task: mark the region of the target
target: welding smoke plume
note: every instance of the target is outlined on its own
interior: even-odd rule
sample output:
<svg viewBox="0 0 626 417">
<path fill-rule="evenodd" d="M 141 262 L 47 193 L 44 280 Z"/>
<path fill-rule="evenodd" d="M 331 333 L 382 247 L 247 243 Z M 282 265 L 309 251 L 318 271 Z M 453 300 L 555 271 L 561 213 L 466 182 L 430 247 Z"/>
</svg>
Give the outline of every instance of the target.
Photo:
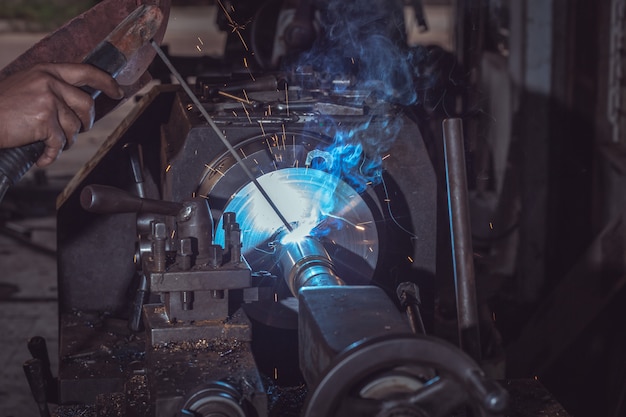
<svg viewBox="0 0 626 417">
<path fill-rule="evenodd" d="M 307 69 L 331 77 L 338 74 L 351 76 L 353 89 L 371 93 L 371 97 L 390 103 L 406 106 L 414 105 L 418 98 L 414 80 L 418 77 L 414 63 L 422 50 L 410 49 L 406 46 L 403 0 L 331 0 L 320 4 L 321 35 L 317 39 L 310 51 L 301 54 L 292 67 L 297 72 Z M 326 131 L 322 132 L 333 138 L 334 143 L 324 151 L 333 155 L 334 166 L 313 166 L 338 176 L 360 192 L 364 191 L 368 184 L 376 184 L 381 181 L 382 159 L 391 147 L 402 127 L 402 119 L 398 113 L 382 120 L 368 119 L 358 126 L 342 127 L 331 119 L 325 120 Z"/>
<path fill-rule="evenodd" d="M 403 0 L 331 0 L 327 2 L 320 2 L 320 16 L 321 34 L 316 40 L 311 50 L 300 55 L 295 63 L 295 67 L 311 66 L 316 71 L 326 74 L 347 74 L 354 75 L 357 88 L 374 90 L 381 95 L 382 99 L 403 105 L 413 104 L 417 98 L 413 84 L 414 70 L 411 64 L 413 51 L 409 51 L 406 45 L 406 35 L 404 21 Z"/>
</svg>

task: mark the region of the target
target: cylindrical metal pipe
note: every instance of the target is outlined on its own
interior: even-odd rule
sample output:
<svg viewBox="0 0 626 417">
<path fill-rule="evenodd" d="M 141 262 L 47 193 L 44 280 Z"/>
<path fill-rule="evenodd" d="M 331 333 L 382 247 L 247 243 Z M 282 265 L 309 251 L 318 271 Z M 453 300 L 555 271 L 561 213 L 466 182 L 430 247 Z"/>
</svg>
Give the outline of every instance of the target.
<svg viewBox="0 0 626 417">
<path fill-rule="evenodd" d="M 454 272 L 456 289 L 457 310 L 459 325 L 459 340 L 462 349 L 479 362 L 481 353 L 475 277 L 472 246 L 465 158 L 462 120 L 457 118 L 443 120 L 443 128 L 444 150 L 448 201 Z"/>
<path fill-rule="evenodd" d="M 281 268 L 285 280 L 293 295 L 297 297 L 300 289 L 304 287 L 317 286 L 331 286 L 344 285 L 344 283 L 335 273 L 333 263 L 329 255 L 323 246 L 318 240 L 311 237 L 307 237 L 293 242 L 282 242 L 277 245 L 276 256 L 277 261 Z"/>
</svg>

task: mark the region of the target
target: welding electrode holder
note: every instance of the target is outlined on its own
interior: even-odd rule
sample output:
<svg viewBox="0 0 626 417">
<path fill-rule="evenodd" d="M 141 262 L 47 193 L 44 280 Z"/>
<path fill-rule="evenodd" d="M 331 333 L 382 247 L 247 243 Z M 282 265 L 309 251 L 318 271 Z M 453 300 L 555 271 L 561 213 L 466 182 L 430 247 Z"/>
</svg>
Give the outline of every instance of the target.
<svg viewBox="0 0 626 417">
<path fill-rule="evenodd" d="M 3 199 L 8 187 L 15 185 L 28 171 L 44 152 L 45 146 L 44 142 L 40 141 L 19 147 L 0 150 L 0 201 Z M 90 64 L 106 72 L 115 78 L 127 62 L 126 57 L 113 45 L 105 41 L 100 44 L 84 59 L 83 63 Z M 101 92 L 84 85 L 81 89 L 90 94 L 94 100 Z"/>
<path fill-rule="evenodd" d="M 114 79 L 125 66 L 131 57 L 156 34 L 163 20 L 163 14 L 156 5 L 141 5 L 130 14 L 101 42 L 82 61 L 110 74 Z M 45 144 L 41 141 L 19 147 L 0 150 L 0 200 L 1 202 L 8 188 L 17 183 L 39 158 L 45 150 Z M 101 93 L 87 86 L 80 87 L 94 99 Z"/>
</svg>

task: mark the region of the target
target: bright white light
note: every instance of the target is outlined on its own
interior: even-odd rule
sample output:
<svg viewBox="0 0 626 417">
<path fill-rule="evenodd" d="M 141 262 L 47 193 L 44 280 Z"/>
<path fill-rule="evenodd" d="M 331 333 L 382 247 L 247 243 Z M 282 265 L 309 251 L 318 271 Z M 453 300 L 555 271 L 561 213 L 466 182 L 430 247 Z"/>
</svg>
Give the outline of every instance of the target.
<svg viewBox="0 0 626 417">
<path fill-rule="evenodd" d="M 253 183 L 249 183 L 233 195 L 224 211 L 234 212 L 242 232 L 242 251 L 247 258 L 250 252 L 267 253 L 272 252 L 271 241 L 279 235 L 282 243 L 292 242 L 311 235 L 318 237 L 326 235 L 328 239 L 362 257 L 375 266 L 378 247 L 370 242 L 377 242 L 377 231 L 370 211 L 360 195 L 343 181 L 324 171 L 308 168 L 286 168 L 265 174 L 257 179 L 272 201 L 293 229 L 292 233 L 286 233 L 285 226 Z M 215 232 L 215 244 L 225 244 L 221 218 Z M 361 225 L 360 229 L 354 226 Z"/>
</svg>

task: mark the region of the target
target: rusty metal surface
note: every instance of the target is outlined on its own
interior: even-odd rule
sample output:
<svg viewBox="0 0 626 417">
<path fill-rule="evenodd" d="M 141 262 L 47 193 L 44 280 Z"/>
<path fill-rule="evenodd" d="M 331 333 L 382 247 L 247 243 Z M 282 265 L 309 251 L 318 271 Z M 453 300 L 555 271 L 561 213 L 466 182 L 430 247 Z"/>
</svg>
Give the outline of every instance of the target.
<svg viewBox="0 0 626 417">
<path fill-rule="evenodd" d="M 50 62 L 55 63 L 77 63 L 82 61 L 86 55 L 108 36 L 110 32 L 141 4 L 151 4 L 158 5 L 163 14 L 162 24 L 153 38 L 160 43 L 165 33 L 169 16 L 171 0 L 105 0 L 66 23 L 61 27 L 45 37 L 0 71 L 0 80 L 5 78 L 12 74 L 30 67 L 38 63 Z M 133 55 L 118 76 L 117 80 L 125 92 L 125 96 L 129 97 L 137 92 L 151 80 L 151 76 L 147 73 L 147 69 L 154 58 L 155 52 L 150 45 L 146 44 Z M 96 118 L 100 118 L 114 108 L 119 103 L 103 96 L 96 101 Z"/>
<path fill-rule="evenodd" d="M 92 8 L 69 21 L 61 27 L 45 37 L 3 69 L 0 73 L 0 80 L 16 72 L 30 67 L 35 64 L 45 62 L 80 62 L 94 47 L 108 36 L 110 32 L 141 4 L 152 4 L 159 5 L 164 15 L 163 24 L 154 37 L 156 41 L 161 41 L 164 35 L 169 14 L 170 0 L 104 0 Z M 130 85 L 137 81 L 152 60 L 155 54 L 148 45 L 138 52 L 117 79 L 122 85 Z"/>
</svg>

